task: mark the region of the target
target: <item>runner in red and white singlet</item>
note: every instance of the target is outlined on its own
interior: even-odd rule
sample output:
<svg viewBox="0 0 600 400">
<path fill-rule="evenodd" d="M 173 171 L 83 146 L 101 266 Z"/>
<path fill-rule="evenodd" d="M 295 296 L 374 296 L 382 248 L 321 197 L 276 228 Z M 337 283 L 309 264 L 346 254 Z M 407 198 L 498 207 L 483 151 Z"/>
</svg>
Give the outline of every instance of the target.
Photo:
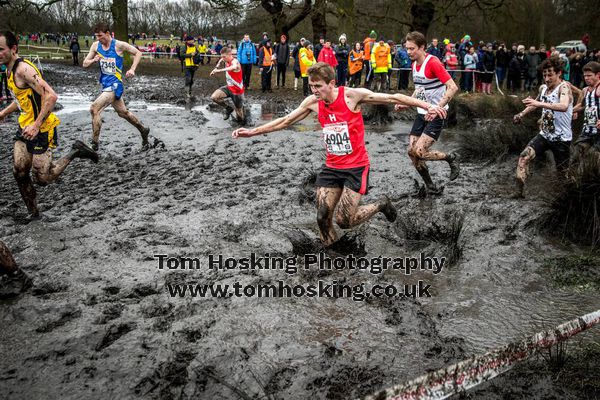
<svg viewBox="0 0 600 400">
<path fill-rule="evenodd" d="M 425 36 L 418 32 L 411 32 L 406 37 L 406 48 L 409 56 L 413 63 L 412 67 L 415 90 L 413 97 L 448 110 L 448 103 L 458 90 L 457 86 L 437 57 L 427 54 L 425 50 L 426 42 Z M 435 186 L 430 176 L 426 161 L 448 161 L 451 170 L 449 180 L 455 180 L 459 174 L 459 165 L 455 154 L 429 150 L 431 146 L 438 140 L 447 119 L 428 115 L 426 110 L 418 108 L 417 117 L 411 129 L 408 148 L 408 154 L 413 164 L 425 183 L 428 193 L 439 194 L 444 190 Z"/>
<path fill-rule="evenodd" d="M 360 104 L 400 104 L 406 106 L 422 107 L 427 110 L 427 115 L 445 117 L 447 112 L 443 109 L 415 98 L 399 94 L 374 93 L 369 90 L 335 86 L 335 73 L 332 67 L 325 63 L 319 62 L 308 68 L 309 85 L 313 94 L 307 98 L 290 114 L 253 129 L 239 128 L 232 133 L 233 138 L 250 137 L 284 129 L 305 118 L 312 112 L 317 113 L 319 121 L 323 129 L 322 138 L 327 157 L 325 164 L 317 175 L 316 184 L 317 218 L 322 242 L 326 247 L 332 244 L 339 238 L 333 224 L 334 212 L 338 226 L 344 230 L 366 221 L 380 211 L 390 221 L 395 221 L 397 211 L 387 196 L 374 203 L 358 206 L 362 196 L 367 192 L 370 163 L 364 140 L 364 124 Z"/>
<path fill-rule="evenodd" d="M 213 70 L 210 75 L 221 72 L 225 72 L 226 81 L 226 85 L 218 89 L 211 95 L 211 100 L 225 108 L 225 115 L 224 119 L 228 119 L 233 111 L 235 110 L 238 122 L 242 124 L 246 122 L 243 105 L 244 99 L 243 73 L 239 61 L 234 57 L 232 49 L 228 47 L 224 47 L 221 51 L 221 58 Z M 233 103 L 233 108 L 225 102 L 225 97 L 229 97 Z M 225 68 L 218 68 L 224 63 Z"/>
</svg>

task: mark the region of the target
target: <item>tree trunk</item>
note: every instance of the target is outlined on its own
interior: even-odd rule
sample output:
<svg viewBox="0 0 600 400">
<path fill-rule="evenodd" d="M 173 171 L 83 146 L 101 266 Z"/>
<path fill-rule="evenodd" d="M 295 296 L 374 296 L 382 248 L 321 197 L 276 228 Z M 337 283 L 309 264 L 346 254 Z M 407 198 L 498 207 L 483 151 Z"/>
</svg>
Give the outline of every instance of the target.
<svg viewBox="0 0 600 400">
<path fill-rule="evenodd" d="M 433 20 L 435 13 L 435 5 L 430 1 L 425 1 L 421 2 L 417 2 L 411 6 L 411 14 L 413 18 L 411 26 L 411 30 L 420 32 L 427 36 L 427 32 Z"/>
<path fill-rule="evenodd" d="M 115 38 L 124 42 L 128 43 L 128 15 L 127 0 L 113 0 L 111 7 L 111 12 L 113 20 L 113 30 Z M 131 65 L 131 60 L 128 52 L 124 52 L 124 62 L 127 66 Z"/>
<path fill-rule="evenodd" d="M 311 0 L 304 0 L 303 8 L 290 20 L 288 20 L 288 16 L 283 9 L 283 2 L 280 0 L 261 0 L 262 7 L 270 14 L 275 31 L 275 38 L 279 37 L 281 34 L 285 34 L 289 39 L 289 31 L 302 21 L 311 13 L 312 9 Z"/>
<path fill-rule="evenodd" d="M 318 43 L 321 35 L 325 37 L 327 33 L 326 14 L 326 9 L 327 5 L 326 0 L 315 0 L 311 17 L 313 32 L 313 42 L 314 44 Z"/>
<path fill-rule="evenodd" d="M 354 7 L 354 0 L 337 0 L 336 3 L 337 3 L 338 27 L 338 31 L 340 34 L 343 33 L 350 35 L 355 32 L 354 23 L 355 12 Z"/>
</svg>

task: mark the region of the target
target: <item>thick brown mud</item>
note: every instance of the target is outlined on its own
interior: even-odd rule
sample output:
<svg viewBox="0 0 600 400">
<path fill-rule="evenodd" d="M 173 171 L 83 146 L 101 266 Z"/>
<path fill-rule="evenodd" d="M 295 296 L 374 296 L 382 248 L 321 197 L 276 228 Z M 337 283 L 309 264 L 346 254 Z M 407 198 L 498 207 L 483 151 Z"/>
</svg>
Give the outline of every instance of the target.
<svg viewBox="0 0 600 400">
<path fill-rule="evenodd" d="M 372 165 L 367 203 L 388 194 L 400 211 L 397 223 L 389 223 L 379 214 L 366 225 L 347 231 L 342 244 L 327 254 L 378 257 L 434 256 L 452 258 L 437 275 L 425 270 L 407 275 L 402 271 L 322 270 L 301 266 L 297 272 L 208 268 L 210 255 L 241 259 L 251 254 L 303 258 L 305 254 L 320 254 L 313 190 L 314 175 L 325 159 L 314 117 L 289 130 L 245 140 L 230 138 L 236 126 L 208 104 L 209 94 L 223 82 L 198 78 L 193 104 L 185 103 L 182 78 L 142 75 L 126 85 L 126 101 L 161 145 L 142 152 L 139 133 L 109 109 L 104 113 L 99 164 L 75 159 L 56 184 L 37 188 L 42 220 L 29 221 L 11 170 L 15 117 L 0 124 L 0 239 L 12 249 L 17 263 L 34 279 L 33 289 L 14 299 L 0 300 L 0 391 L 5 398 L 49 399 L 126 398 L 171 399 L 340 399 L 361 397 L 600 308 L 596 286 L 560 286 L 547 272 L 548 261 L 590 250 L 559 242 L 539 232 L 538 219 L 547 206 L 552 165 L 543 162 L 537 165 L 525 200 L 510 199 L 515 158 L 510 156 L 495 163 L 463 163 L 460 179 L 449 183 L 446 163 L 430 163 L 432 178 L 445 186 L 443 196 L 414 196 L 417 176 L 405 152 L 411 122 L 397 118 L 388 126 L 367 127 L 366 139 Z M 314 284 L 319 280 L 350 285 L 415 284 L 421 280 L 431 285 L 431 298 L 336 298 L 300 297 L 283 298 L 170 296 L 169 287 L 187 284 L 296 285 Z M 76 139 L 90 140 L 89 104 L 98 93 L 96 72 L 55 65 L 46 67 L 45 76 L 59 94 L 60 146 L 54 157 L 65 154 Z M 505 398 L 519 388 L 519 398 L 587 398 L 597 387 L 562 387 L 533 363 L 525 372 L 503 377 L 506 386 L 485 386 L 470 394 L 470 398 Z M 298 92 L 280 90 L 268 95 L 248 93 L 247 100 L 255 125 L 295 108 L 301 98 Z M 160 270 L 157 255 L 199 258 L 199 269 Z M 447 150 L 455 147 L 456 128 L 447 131 L 438 147 Z M 593 330 L 580 336 L 585 342 L 598 343 L 599 333 Z"/>
</svg>

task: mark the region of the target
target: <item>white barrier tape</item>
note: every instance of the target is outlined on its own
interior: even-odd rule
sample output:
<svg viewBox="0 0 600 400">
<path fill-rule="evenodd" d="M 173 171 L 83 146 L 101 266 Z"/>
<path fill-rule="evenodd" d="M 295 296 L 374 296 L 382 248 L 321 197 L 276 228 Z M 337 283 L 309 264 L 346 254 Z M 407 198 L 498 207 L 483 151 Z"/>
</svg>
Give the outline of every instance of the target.
<svg viewBox="0 0 600 400">
<path fill-rule="evenodd" d="M 514 342 L 485 354 L 455 364 L 412 380 L 404 384 L 385 389 L 366 397 L 365 400 L 441 400 L 474 387 L 495 377 L 511 369 L 514 364 L 527 358 L 536 350 L 549 347 L 593 326 L 600 323 L 600 310 L 598 310 L 560 325 L 554 329 L 535 334 L 519 342 Z"/>
<path fill-rule="evenodd" d="M 46 50 L 47 53 L 51 50 L 56 50 L 57 53 L 61 51 L 63 51 L 68 53 L 72 52 L 68 49 L 57 47 L 52 47 L 42 46 L 30 45 L 24 44 L 26 45 L 19 45 L 20 48 L 25 48 L 29 50 L 31 49 L 35 49 Z"/>
</svg>

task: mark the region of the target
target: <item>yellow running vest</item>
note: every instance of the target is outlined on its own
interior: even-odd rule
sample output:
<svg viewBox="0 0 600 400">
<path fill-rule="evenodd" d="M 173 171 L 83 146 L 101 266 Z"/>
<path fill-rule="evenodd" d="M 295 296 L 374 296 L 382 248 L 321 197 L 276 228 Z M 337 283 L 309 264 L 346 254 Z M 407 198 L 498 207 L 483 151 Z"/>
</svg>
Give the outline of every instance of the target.
<svg viewBox="0 0 600 400">
<path fill-rule="evenodd" d="M 13 69 L 10 73 L 8 79 L 8 88 L 18 103 L 20 114 L 18 119 L 19 125 L 22 129 L 34 123 L 40 113 L 42 106 L 42 101 L 41 96 L 30 87 L 24 89 L 17 87 L 14 81 L 14 72 L 20 62 L 24 62 L 32 66 L 41 78 L 42 75 L 31 61 L 19 58 L 15 63 Z M 52 112 L 42 124 L 40 128 L 40 132 L 49 132 L 54 128 L 59 125 L 60 121 L 53 112 Z"/>
</svg>

